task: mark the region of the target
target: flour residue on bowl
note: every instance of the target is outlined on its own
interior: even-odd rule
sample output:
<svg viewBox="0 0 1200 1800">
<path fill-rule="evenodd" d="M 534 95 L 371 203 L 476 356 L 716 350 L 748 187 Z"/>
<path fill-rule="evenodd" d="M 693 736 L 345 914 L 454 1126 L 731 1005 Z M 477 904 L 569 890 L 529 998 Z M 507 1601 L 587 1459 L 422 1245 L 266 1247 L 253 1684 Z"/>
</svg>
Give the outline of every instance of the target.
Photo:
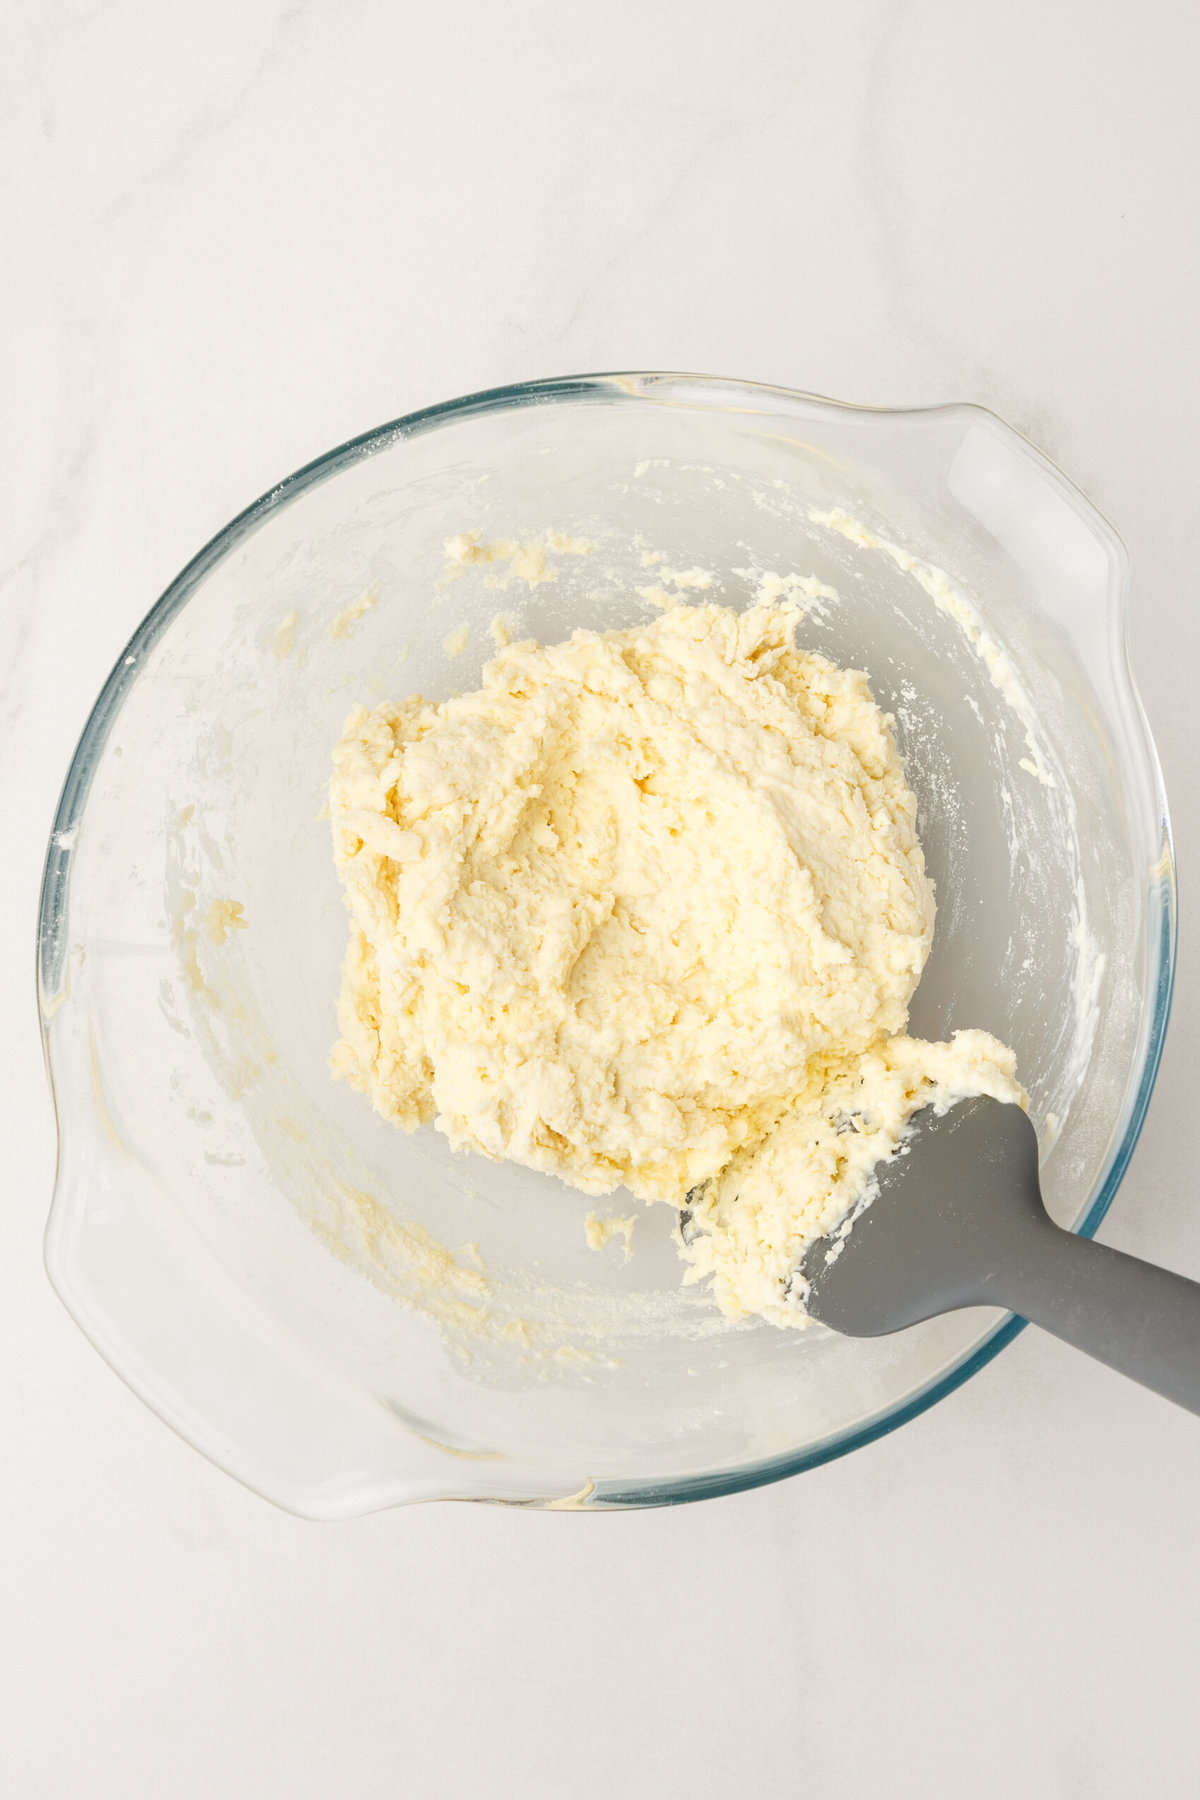
<svg viewBox="0 0 1200 1800">
<path fill-rule="evenodd" d="M 980 619 L 977 611 L 945 572 L 872 531 L 842 509 L 825 510 L 813 509 L 808 514 L 812 522 L 827 527 L 861 547 L 882 552 L 902 571 L 912 577 L 940 610 L 957 624 L 1007 707 L 1023 728 L 1028 753 L 1018 765 L 1046 787 L 1057 787 L 1030 699 L 1008 654 Z"/>
<path fill-rule="evenodd" d="M 1052 1091 L 1057 1136 L 1090 1060 L 1098 1021 L 1098 999 L 1105 963 L 1089 927 L 1086 891 L 1079 862 L 1077 813 L 1069 785 L 1055 772 L 1053 751 L 1047 742 L 1032 701 L 1008 650 L 982 620 L 976 607 L 946 571 L 908 551 L 840 508 L 809 508 L 808 520 L 857 546 L 881 554 L 915 582 L 941 615 L 953 622 L 1022 735 L 1024 750 L 1015 765 L 1047 791 L 1047 802 L 1057 823 L 1061 843 L 1069 848 L 1073 869 L 1069 939 L 1073 950 L 1069 1024 L 1060 1044 L 1059 1063 Z M 1009 778 L 1001 777 L 999 790 L 1011 861 L 1026 851 L 1027 811 L 1016 802 Z M 1003 763 L 1006 758 L 1004 739 L 998 735 L 994 746 Z M 1010 938 L 1006 968 L 1015 958 L 1016 946 Z M 978 702 L 968 695 L 968 703 L 983 723 Z M 1027 957 L 1025 973 L 1034 973 Z"/>
</svg>

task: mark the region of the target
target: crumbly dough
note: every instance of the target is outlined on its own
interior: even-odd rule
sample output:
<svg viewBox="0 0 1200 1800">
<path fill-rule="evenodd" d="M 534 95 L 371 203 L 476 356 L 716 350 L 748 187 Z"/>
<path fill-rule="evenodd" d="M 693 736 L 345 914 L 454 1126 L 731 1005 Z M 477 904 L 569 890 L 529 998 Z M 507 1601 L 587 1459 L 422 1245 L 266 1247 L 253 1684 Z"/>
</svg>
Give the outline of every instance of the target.
<svg viewBox="0 0 1200 1800">
<path fill-rule="evenodd" d="M 215 946 L 221 946 L 226 942 L 231 931 L 248 928 L 249 922 L 245 917 L 243 903 L 233 898 L 216 898 L 210 904 L 207 916 L 207 929 L 210 940 Z"/>
<path fill-rule="evenodd" d="M 584 1223 L 585 1239 L 589 1248 L 602 1251 L 615 1237 L 623 1241 L 624 1261 L 629 1262 L 632 1252 L 632 1240 L 637 1221 L 636 1214 L 607 1216 L 592 1212 L 586 1216 Z"/>
<path fill-rule="evenodd" d="M 525 541 L 508 538 L 485 542 L 480 530 L 472 530 L 445 540 L 446 566 L 438 586 L 444 587 L 475 565 L 499 565 L 503 572 L 487 574 L 484 581 L 489 587 L 508 588 L 513 581 L 523 581 L 531 587 L 558 580 L 559 571 L 551 559 L 556 556 L 589 556 L 595 547 L 592 541 L 549 530 Z"/>
<path fill-rule="evenodd" d="M 795 647 L 796 606 L 774 601 L 740 612 L 719 605 L 675 606 L 644 626 L 610 633 L 579 631 L 560 645 L 510 644 L 485 668 L 481 690 L 434 706 L 418 697 L 352 713 L 335 753 L 330 799 L 335 851 L 351 919 L 333 1067 L 405 1129 L 432 1122 L 456 1145 L 553 1173 L 590 1194 L 625 1188 L 684 1210 L 681 1243 L 691 1280 L 706 1276 L 723 1311 L 802 1325 L 804 1293 L 793 1272 L 805 1245 L 852 1214 L 915 1108 L 981 1091 L 1018 1098 L 1012 1055 L 983 1032 L 933 1046 L 903 1036 L 909 1003 L 931 946 L 935 903 L 916 830 L 916 810 L 890 727 L 864 676 Z"/>
</svg>

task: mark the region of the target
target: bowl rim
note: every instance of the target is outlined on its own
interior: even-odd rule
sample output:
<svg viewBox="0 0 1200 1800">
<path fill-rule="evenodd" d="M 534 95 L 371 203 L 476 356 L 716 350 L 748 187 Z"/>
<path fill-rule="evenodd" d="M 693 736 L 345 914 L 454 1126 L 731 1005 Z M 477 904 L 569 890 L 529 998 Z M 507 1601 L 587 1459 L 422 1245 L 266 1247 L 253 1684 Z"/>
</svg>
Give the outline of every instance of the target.
<svg viewBox="0 0 1200 1800">
<path fill-rule="evenodd" d="M 212 569 L 273 514 L 342 471 L 401 442 L 466 418 L 573 401 L 664 404 L 671 389 L 686 388 L 688 397 L 670 402 L 765 413 L 823 411 L 868 415 L 897 422 L 969 416 L 985 419 L 1013 439 L 1110 541 L 1120 572 L 1116 602 L 1120 678 L 1126 686 L 1157 807 L 1160 852 L 1148 901 L 1149 1015 L 1141 1064 L 1124 1129 L 1087 1211 L 1073 1229 L 1092 1237 L 1108 1212 L 1140 1137 L 1163 1054 L 1175 980 L 1178 932 L 1177 887 L 1171 826 L 1159 759 L 1128 656 L 1129 564 L 1120 535 L 1084 492 L 1030 439 L 987 407 L 957 400 L 912 408 L 861 404 L 769 383 L 681 371 L 606 371 L 528 380 L 476 391 L 402 415 L 347 440 L 296 469 L 239 512 L 188 561 L 143 618 L 120 654 L 90 711 L 65 776 L 48 842 L 39 897 L 36 968 L 40 1026 L 56 1126 L 58 1161 L 46 1238 L 48 1277 L 74 1318 L 74 1310 L 51 1265 L 50 1241 L 62 1173 L 63 1121 L 54 1074 L 50 1027 L 65 966 L 73 842 L 103 749 L 143 661 Z M 748 1490 L 812 1469 L 875 1441 L 916 1417 L 965 1383 L 1019 1335 L 1026 1321 L 1005 1314 L 980 1341 L 914 1392 L 885 1410 L 799 1450 L 731 1469 L 644 1483 L 598 1482 L 578 1511 L 678 1504 Z M 163 1413 L 102 1345 L 95 1346 L 118 1375 L 161 1418 L 211 1460 L 216 1460 Z M 269 1494 L 277 1504 L 303 1512 L 303 1505 Z"/>
</svg>

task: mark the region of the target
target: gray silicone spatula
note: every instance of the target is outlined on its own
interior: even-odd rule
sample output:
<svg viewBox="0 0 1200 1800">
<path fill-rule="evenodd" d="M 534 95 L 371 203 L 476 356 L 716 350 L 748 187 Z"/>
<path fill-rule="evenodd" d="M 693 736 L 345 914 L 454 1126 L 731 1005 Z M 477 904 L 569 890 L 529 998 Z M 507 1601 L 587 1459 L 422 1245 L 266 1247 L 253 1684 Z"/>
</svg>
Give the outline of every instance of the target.
<svg viewBox="0 0 1200 1800">
<path fill-rule="evenodd" d="M 866 1337 L 887 1335 L 938 1314 L 977 1304 L 1009 1309 L 1188 1409 L 1200 1413 L 1200 1283 L 1068 1232 L 1049 1219 L 1040 1197 L 1037 1138 L 1030 1120 L 1017 1106 L 980 1098 L 958 1104 L 939 1118 L 930 1109 L 916 1117 L 906 1151 L 879 1170 L 879 1193 L 845 1239 L 826 1238 L 809 1247 L 800 1269 L 812 1286 L 807 1308 L 814 1317 L 843 1334 Z"/>
</svg>

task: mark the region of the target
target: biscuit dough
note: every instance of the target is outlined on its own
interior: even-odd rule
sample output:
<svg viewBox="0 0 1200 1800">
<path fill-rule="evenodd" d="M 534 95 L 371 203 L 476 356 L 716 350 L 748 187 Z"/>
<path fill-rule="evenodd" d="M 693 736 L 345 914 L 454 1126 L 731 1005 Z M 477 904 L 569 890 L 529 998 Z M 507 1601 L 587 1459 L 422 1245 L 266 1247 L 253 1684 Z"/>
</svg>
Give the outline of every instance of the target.
<svg viewBox="0 0 1200 1800">
<path fill-rule="evenodd" d="M 913 1110 L 982 1091 L 1018 1099 L 1012 1053 L 981 1031 L 933 1046 L 904 1036 L 908 1007 L 931 946 L 935 903 L 916 830 L 916 810 L 891 730 L 863 675 L 796 648 L 797 607 L 781 600 L 738 611 L 718 605 L 674 606 L 646 625 L 605 633 L 578 631 L 564 644 L 512 643 L 485 668 L 481 689 L 434 706 L 419 697 L 352 713 L 335 753 L 330 798 L 335 853 L 351 920 L 332 1067 L 406 1130 L 431 1121 L 455 1145 L 552 1173 L 593 1195 L 624 1186 L 643 1199 L 682 1208 L 681 1253 L 726 1313 L 803 1325 L 803 1285 L 792 1273 L 806 1244 L 853 1214 L 869 1195 L 874 1165 L 895 1149 Z"/>
</svg>

